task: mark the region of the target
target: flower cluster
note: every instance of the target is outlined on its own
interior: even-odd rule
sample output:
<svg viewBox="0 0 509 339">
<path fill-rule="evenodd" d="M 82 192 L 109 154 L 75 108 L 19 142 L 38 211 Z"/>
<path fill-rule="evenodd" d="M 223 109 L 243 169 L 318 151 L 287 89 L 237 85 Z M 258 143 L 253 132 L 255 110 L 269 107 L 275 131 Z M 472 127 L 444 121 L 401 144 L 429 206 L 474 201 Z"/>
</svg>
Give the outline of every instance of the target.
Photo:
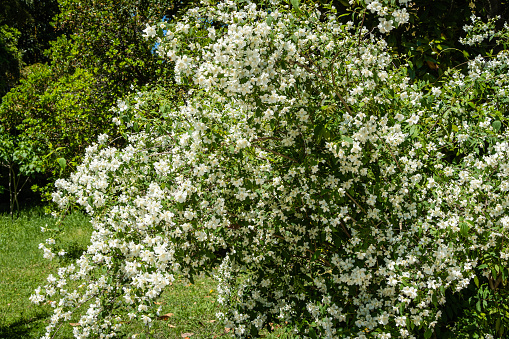
<svg viewBox="0 0 509 339">
<path fill-rule="evenodd" d="M 411 3 L 407 0 L 391 1 L 383 0 L 350 0 L 349 2 L 351 6 L 358 5 L 378 17 L 379 23 L 377 27 L 380 32 L 386 34 L 399 26 L 409 22 L 410 16 L 405 7 Z"/>
<path fill-rule="evenodd" d="M 486 40 L 490 40 L 490 41 L 494 38 L 501 38 L 507 30 L 507 23 L 505 23 L 505 31 L 497 31 L 495 26 L 496 22 L 500 20 L 500 16 L 495 17 L 489 19 L 486 23 L 481 20 L 481 18 L 474 15 L 470 17 L 472 23 L 463 27 L 463 29 L 468 35 L 464 38 L 460 38 L 460 43 L 470 46 L 479 45 Z"/>
<path fill-rule="evenodd" d="M 140 93 L 119 103 L 117 124 L 144 125 L 143 131 L 128 133 L 129 144 L 121 150 L 108 146 L 108 136 L 101 136 L 98 144 L 88 148 L 83 163 L 69 179 L 57 181 L 53 200 L 63 208 L 78 204 L 91 216 L 94 230 L 89 248 L 76 263 L 62 269 L 31 297 L 33 302 L 49 301 L 56 308 L 46 337 L 82 303 L 90 305 L 75 329 L 76 338 L 115 336 L 122 324 L 121 307 L 150 326 L 154 314 L 153 301 L 178 275 L 191 279 L 218 267 L 219 300 L 226 310 L 217 314 L 240 337 L 254 336 L 270 323 L 289 323 L 302 338 L 413 338 L 422 331 L 428 337 L 438 320 L 448 291 L 462 291 L 474 277 L 477 269 L 493 281 L 492 268 L 507 263 L 509 224 L 509 149 L 506 110 L 509 85 L 509 53 L 503 52 L 488 61 L 478 57 L 469 63 L 467 74 L 454 70 L 445 74 L 440 88 L 410 81 L 404 67 L 394 67 L 384 41 L 372 37 L 363 29 L 352 35 L 352 25 L 342 25 L 333 11 L 321 13 L 317 7 L 301 4 L 295 9 L 274 0 L 265 6 L 228 0 L 190 10 L 180 21 L 146 28 L 145 35 L 158 40 L 158 55 L 174 63 L 177 81 L 199 88 L 182 107 L 165 111 L 155 122 L 141 122 L 149 94 Z M 378 1 L 370 1 L 367 8 L 381 15 L 387 14 Z M 66 290 L 67 280 L 84 281 L 79 290 Z M 392 12 L 395 22 L 403 24 L 408 17 Z M 487 258 L 481 254 L 488 249 L 501 255 Z M 42 244 L 50 257 L 52 249 Z M 226 250 L 226 257 L 216 254 Z"/>
</svg>

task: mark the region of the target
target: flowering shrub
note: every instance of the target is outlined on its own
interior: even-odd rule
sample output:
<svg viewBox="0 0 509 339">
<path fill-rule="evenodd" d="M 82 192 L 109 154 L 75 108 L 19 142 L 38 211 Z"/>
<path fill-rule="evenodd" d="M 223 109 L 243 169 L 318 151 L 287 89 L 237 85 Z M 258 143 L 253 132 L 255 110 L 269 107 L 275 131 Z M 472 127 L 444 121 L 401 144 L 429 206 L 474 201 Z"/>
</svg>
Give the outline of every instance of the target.
<svg viewBox="0 0 509 339">
<path fill-rule="evenodd" d="M 190 279 L 217 268 L 219 299 L 225 311 L 217 314 L 240 337 L 255 336 L 270 323 L 288 323 L 299 338 L 351 338 L 432 337 L 448 292 L 461 292 L 473 281 L 486 278 L 494 291 L 507 283 L 509 215 L 509 133 L 507 127 L 507 104 L 509 53 L 504 51 L 490 59 L 478 57 L 469 62 L 467 71 L 447 70 L 440 85 L 409 81 L 405 67 L 394 67 L 385 42 L 353 24 L 341 24 L 332 6 L 323 14 L 314 6 L 292 1 L 292 7 L 275 1 L 263 5 L 225 1 L 190 10 L 180 21 L 146 27 L 145 36 L 158 42 L 158 55 L 174 62 L 177 81 L 198 88 L 178 110 L 162 105 L 159 118 L 147 121 L 145 112 L 154 106 L 142 92 L 119 103 L 117 123 L 127 126 L 129 145 L 121 150 L 109 146 L 106 134 L 86 152 L 84 162 L 68 180 L 59 180 L 52 199 L 64 209 L 77 203 L 87 210 L 95 229 L 90 247 L 75 264 L 63 268 L 32 296 L 34 303 L 49 301 L 56 308 L 48 329 L 47 337 L 81 305 L 89 303 L 73 332 L 77 338 L 114 336 L 120 330 L 125 313 L 150 325 L 156 312 L 153 301 L 179 274 Z M 375 9 L 382 18 L 404 11 L 406 0 L 387 11 Z M 59 250 L 57 241 L 54 246 L 41 245 L 49 259 Z M 66 290 L 68 279 L 84 282 L 76 291 Z M 226 258 L 218 255 L 219 250 L 227 250 Z"/>
</svg>

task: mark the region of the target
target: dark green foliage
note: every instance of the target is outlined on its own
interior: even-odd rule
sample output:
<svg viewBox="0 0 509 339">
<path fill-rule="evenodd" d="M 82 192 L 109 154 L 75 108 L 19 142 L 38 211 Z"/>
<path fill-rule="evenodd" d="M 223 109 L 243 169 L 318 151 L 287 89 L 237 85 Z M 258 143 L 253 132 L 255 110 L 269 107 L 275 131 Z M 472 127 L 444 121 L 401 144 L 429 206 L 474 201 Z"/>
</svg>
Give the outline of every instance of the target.
<svg viewBox="0 0 509 339">
<path fill-rule="evenodd" d="M 496 46 L 495 41 L 486 42 L 478 46 L 466 46 L 459 43 L 459 38 L 466 36 L 463 27 L 467 24 L 471 24 L 470 18 L 472 13 L 484 20 L 498 16 L 497 27 L 501 28 L 505 22 L 509 20 L 509 2 L 505 0 L 480 0 L 464 1 L 442 0 L 413 0 L 407 9 L 410 16 L 410 23 L 403 25 L 392 31 L 388 35 L 377 33 L 378 17 L 368 10 L 356 17 L 357 21 L 362 23 L 373 33 L 384 37 L 394 52 L 394 56 L 402 63 L 410 62 L 409 72 L 412 78 L 428 80 L 434 82 L 441 76 L 446 69 L 453 67 L 464 67 L 467 60 L 479 54 L 486 55 L 499 51 L 502 46 Z M 340 13 L 351 13 L 352 8 L 347 0 L 336 0 L 332 2 Z M 345 22 L 352 19 L 351 14 L 342 18 Z"/>
<path fill-rule="evenodd" d="M 111 122 L 112 114 L 110 108 L 133 88 L 151 83 L 171 87 L 173 82 L 171 65 L 163 62 L 151 52 L 152 46 L 141 36 L 146 23 L 158 22 L 164 16 L 170 17 L 178 12 L 172 1 L 159 0 L 133 1 L 122 0 L 92 1 L 63 0 L 58 2 L 59 9 L 50 9 L 51 1 L 32 4 L 19 3 L 16 11 L 26 10 L 26 17 L 23 22 L 29 22 L 38 16 L 31 14 L 30 9 L 46 4 L 45 9 L 40 9 L 46 16 L 40 20 L 49 26 L 50 13 L 59 13 L 54 19 L 56 32 L 64 33 L 51 43 L 51 48 L 47 54 L 51 61 L 49 65 L 34 64 L 25 68 L 22 82 L 3 98 L 0 110 L 3 139 L 9 140 L 11 149 L 18 149 L 22 144 L 30 146 L 30 161 L 11 156 L 14 151 L 10 151 L 0 161 L 4 170 L 0 170 L 0 186 L 10 189 L 11 210 L 18 194 L 12 191 L 14 177 L 22 181 L 29 177 L 29 186 L 44 187 L 62 175 L 68 175 L 79 161 L 86 147 L 92 143 L 101 132 L 116 135 Z M 25 171 L 24 162 L 38 163 L 34 171 Z M 20 74 L 12 77 L 15 84 Z M 179 6 L 184 7 L 188 2 L 182 2 Z"/>
<path fill-rule="evenodd" d="M 56 18 L 56 28 L 73 33 L 62 37 L 52 43 L 53 66 L 58 73 L 72 72 L 75 68 L 86 69 L 92 73 L 96 79 L 102 93 L 109 99 L 115 98 L 126 90 L 130 85 L 144 84 L 157 81 L 168 83 L 172 83 L 170 68 L 151 52 L 152 45 L 142 37 L 142 31 L 147 23 L 154 23 L 160 21 L 163 16 L 169 17 L 176 9 L 172 1 L 156 0 L 121 1 L 113 0 L 99 2 L 90 0 L 81 1 L 71 0 L 61 0 L 60 5 L 61 12 Z"/>
<path fill-rule="evenodd" d="M 50 47 L 49 42 L 57 38 L 60 33 L 55 30 L 51 23 L 53 18 L 58 12 L 58 4 L 57 0 L 39 0 L 35 1 L 25 0 L 0 0 L 0 26 L 7 27 L 18 32 L 15 42 L 10 44 L 16 48 L 19 54 L 17 57 L 17 62 L 13 60 L 10 66 L 20 68 L 24 65 L 30 65 L 36 63 L 46 62 L 50 60 L 44 51 Z M 11 77 L 7 88 L 0 88 L 0 97 L 4 95 L 9 89 L 16 85 L 20 75 L 19 71 Z M 7 46 L 0 40 L 0 50 Z M 0 63 L 5 61 L 3 54 L 0 58 Z M 0 68 L 3 76 L 3 64 Z M 4 35 L 0 32 L 0 36 Z"/>
<path fill-rule="evenodd" d="M 490 333 L 496 338 L 505 338 L 509 329 L 509 305 L 507 301 L 509 297 L 509 285 L 499 282 L 495 289 L 492 279 L 481 276 L 480 271 L 476 271 L 477 277 L 471 282 L 467 288 L 460 293 L 446 292 L 446 303 L 441 307 L 442 315 L 436 327 L 435 331 L 438 338 L 446 338 L 450 339 L 463 338 L 485 338 L 477 333 Z"/>
<path fill-rule="evenodd" d="M 16 29 L 0 23 L 0 97 L 2 97 L 8 90 L 16 84 L 20 75 L 20 71 L 22 64 L 22 56 L 21 51 L 17 48 L 19 36 L 22 34 Z"/>
<path fill-rule="evenodd" d="M 497 48 L 494 41 L 477 46 L 466 46 L 459 43 L 459 38 L 465 36 L 464 25 L 472 23 L 470 17 L 473 11 L 478 16 L 485 18 L 500 15 L 501 19 L 497 22 L 501 25 L 509 16 L 509 4 L 503 0 L 485 0 L 468 2 L 464 1 L 440 1 L 418 0 L 413 7 L 409 8 L 411 24 L 407 27 L 401 27 L 391 34 L 388 40 L 389 44 L 396 49 L 401 59 L 407 57 L 411 64 L 411 76 L 426 80 L 435 81 L 447 69 L 453 67 L 462 67 L 469 57 L 481 54 L 485 55 L 493 48 Z"/>
<path fill-rule="evenodd" d="M 59 12 L 58 0 L 34 0 L 32 1 L 27 1 L 27 10 L 30 16 L 29 19 L 15 26 L 22 32 L 19 42 L 19 48 L 22 50 L 24 63 L 28 65 L 39 63 L 49 62 L 50 58 L 45 51 L 50 47 L 50 41 L 54 40 L 66 31 L 58 31 L 52 26 L 53 19 Z"/>
<path fill-rule="evenodd" d="M 75 166 L 84 152 L 84 148 L 92 142 L 97 132 L 108 129 L 111 124 L 111 113 L 93 109 L 101 104 L 100 99 L 93 95 L 95 83 L 94 78 L 85 70 L 77 69 L 74 73 L 57 78 L 48 65 L 35 64 L 25 70 L 26 74 L 20 85 L 11 90 L 3 99 L 0 109 L 0 120 L 4 123 L 0 132 L 0 140 L 3 144 L 0 154 L 0 163 L 8 180 L 2 185 L 10 191 L 11 213 L 23 182 L 27 182 L 37 174 L 43 184 L 46 179 L 63 174 L 67 175 Z M 67 159 L 64 164 L 72 166 L 62 166 L 61 159 Z"/>
</svg>

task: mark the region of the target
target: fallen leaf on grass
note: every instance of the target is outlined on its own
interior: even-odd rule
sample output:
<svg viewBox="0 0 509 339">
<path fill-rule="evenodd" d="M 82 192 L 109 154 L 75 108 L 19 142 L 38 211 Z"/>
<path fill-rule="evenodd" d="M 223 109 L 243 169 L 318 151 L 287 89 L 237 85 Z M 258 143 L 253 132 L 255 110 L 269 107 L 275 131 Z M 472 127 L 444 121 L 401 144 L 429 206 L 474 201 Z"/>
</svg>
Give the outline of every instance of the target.
<svg viewBox="0 0 509 339">
<path fill-rule="evenodd" d="M 194 333 L 182 333 L 181 336 L 182 338 L 186 338 L 189 339 L 190 336 L 194 335 Z"/>
<path fill-rule="evenodd" d="M 167 320 L 175 314 L 171 313 L 168 313 L 163 315 L 162 315 L 157 318 L 159 320 Z"/>
<path fill-rule="evenodd" d="M 223 336 L 225 334 L 219 334 L 221 335 L 216 335 L 212 338 L 215 339 Z M 228 333 L 231 329 L 229 328 L 225 328 L 225 332 L 223 333 Z"/>
<path fill-rule="evenodd" d="M 171 328 L 175 328 L 177 327 L 171 324 L 169 324 L 167 325 Z"/>
<path fill-rule="evenodd" d="M 163 304 L 163 302 L 154 302 L 154 304 L 159 305 Z"/>
<path fill-rule="evenodd" d="M 216 321 L 217 320 L 210 320 L 206 322 L 212 323 Z"/>
<path fill-rule="evenodd" d="M 82 326 L 78 323 L 70 323 L 68 324 L 74 327 L 77 326 Z"/>
</svg>

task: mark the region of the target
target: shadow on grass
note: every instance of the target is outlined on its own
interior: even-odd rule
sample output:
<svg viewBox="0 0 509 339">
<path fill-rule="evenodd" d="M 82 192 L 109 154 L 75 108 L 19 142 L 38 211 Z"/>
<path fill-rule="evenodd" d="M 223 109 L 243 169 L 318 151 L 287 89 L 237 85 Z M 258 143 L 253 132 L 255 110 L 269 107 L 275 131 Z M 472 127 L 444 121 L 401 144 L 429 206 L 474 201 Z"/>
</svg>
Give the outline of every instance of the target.
<svg viewBox="0 0 509 339">
<path fill-rule="evenodd" d="M 27 320 L 22 318 L 12 323 L 5 326 L 0 326 L 0 338 L 5 339 L 34 338 L 37 338 L 43 335 L 47 324 L 44 320 L 50 316 L 50 313 L 43 311 Z"/>
<path fill-rule="evenodd" d="M 73 242 L 68 245 L 67 244 L 66 253 L 61 259 L 64 263 L 68 263 L 72 261 L 73 262 L 80 258 L 83 253 L 87 250 L 87 246 L 84 245 L 77 242 Z"/>
</svg>

